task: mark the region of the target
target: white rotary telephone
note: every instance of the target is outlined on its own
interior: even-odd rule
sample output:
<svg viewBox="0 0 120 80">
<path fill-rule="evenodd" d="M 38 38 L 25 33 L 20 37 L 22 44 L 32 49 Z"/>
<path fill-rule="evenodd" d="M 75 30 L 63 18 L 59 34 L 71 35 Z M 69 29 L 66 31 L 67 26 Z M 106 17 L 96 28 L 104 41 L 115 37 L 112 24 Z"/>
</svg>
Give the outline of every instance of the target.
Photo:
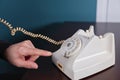
<svg viewBox="0 0 120 80">
<path fill-rule="evenodd" d="M 62 45 L 60 49 L 53 53 L 52 58 L 52 60 L 57 67 L 65 74 L 71 79 L 74 80 L 78 80 L 86 77 L 101 71 L 115 64 L 115 49 L 114 34 L 112 33 L 106 33 L 105 35 L 101 36 L 96 36 L 94 33 L 94 27 L 92 26 L 90 26 L 89 30 L 85 31 L 81 29 L 77 31 L 74 35 L 66 40 Z"/>
<path fill-rule="evenodd" d="M 60 49 L 54 52 L 52 56 L 52 60 L 55 65 L 66 75 L 70 78 L 70 79 L 75 80 L 81 79 L 99 72 L 109 67 L 114 65 L 115 63 L 115 45 L 114 34 L 112 33 L 107 33 L 102 36 L 96 36 L 94 33 L 94 27 L 92 26 L 90 26 L 89 30 L 84 31 L 84 30 L 81 29 L 77 31 L 74 35 L 66 40 L 56 41 L 46 36 L 39 34 L 35 34 L 31 32 L 27 31 L 24 29 L 20 27 L 12 28 L 14 27 L 5 20 L 0 18 L 0 22 L 7 26 L 11 32 L 11 35 L 15 35 L 15 32 L 20 31 L 29 36 L 36 38 L 41 38 L 48 41 L 48 42 L 52 43 L 56 45 L 58 45 L 62 44 Z"/>
</svg>

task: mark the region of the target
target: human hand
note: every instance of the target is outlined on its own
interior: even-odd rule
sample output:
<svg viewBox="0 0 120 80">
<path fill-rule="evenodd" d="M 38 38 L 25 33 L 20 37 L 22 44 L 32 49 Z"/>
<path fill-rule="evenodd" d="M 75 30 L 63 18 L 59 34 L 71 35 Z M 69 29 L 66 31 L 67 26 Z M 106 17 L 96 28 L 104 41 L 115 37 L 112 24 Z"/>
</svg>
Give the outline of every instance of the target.
<svg viewBox="0 0 120 80">
<path fill-rule="evenodd" d="M 5 56 L 8 61 L 12 64 L 18 67 L 22 67 L 30 69 L 37 69 L 38 67 L 38 66 L 35 62 L 36 59 L 40 56 L 51 56 L 52 55 L 51 52 L 43 50 L 38 49 L 34 47 L 34 46 L 30 40 L 27 40 L 23 41 L 19 43 L 14 44 L 10 46 L 6 49 Z"/>
</svg>

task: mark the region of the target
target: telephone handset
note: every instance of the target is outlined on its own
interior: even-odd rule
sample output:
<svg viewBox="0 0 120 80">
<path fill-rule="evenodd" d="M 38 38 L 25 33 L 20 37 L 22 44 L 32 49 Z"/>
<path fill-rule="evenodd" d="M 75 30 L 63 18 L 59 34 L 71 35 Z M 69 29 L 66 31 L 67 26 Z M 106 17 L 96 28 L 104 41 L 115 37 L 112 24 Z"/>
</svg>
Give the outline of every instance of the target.
<svg viewBox="0 0 120 80">
<path fill-rule="evenodd" d="M 51 43 L 58 45 L 62 44 L 59 50 L 53 52 L 52 59 L 53 63 L 65 74 L 71 79 L 74 80 L 78 80 L 94 74 L 99 72 L 109 67 L 114 65 L 115 63 L 115 46 L 114 33 L 107 33 L 102 36 L 96 36 L 94 33 L 94 26 L 90 26 L 89 30 L 84 31 L 84 30 L 81 29 L 79 30 L 72 36 L 66 40 L 56 41 L 46 36 L 39 34 L 35 34 L 28 31 L 20 27 L 12 28 L 14 27 L 5 20 L 0 18 L 0 22 L 4 24 L 10 29 L 11 33 L 11 35 L 15 35 L 16 30 L 17 31 L 20 31 L 27 35 L 32 37 L 39 38 L 46 40 Z"/>
</svg>

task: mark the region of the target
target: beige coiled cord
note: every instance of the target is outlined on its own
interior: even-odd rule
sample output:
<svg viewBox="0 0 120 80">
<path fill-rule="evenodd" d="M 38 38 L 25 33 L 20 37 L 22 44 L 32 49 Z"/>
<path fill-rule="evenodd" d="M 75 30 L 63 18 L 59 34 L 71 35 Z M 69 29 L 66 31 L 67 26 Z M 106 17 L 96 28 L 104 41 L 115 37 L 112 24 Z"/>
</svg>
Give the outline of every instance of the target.
<svg viewBox="0 0 120 80">
<path fill-rule="evenodd" d="M 57 41 L 56 41 L 48 37 L 41 34 L 37 34 L 27 31 L 23 28 L 19 27 L 13 28 L 13 27 L 10 23 L 5 20 L 0 18 L 0 22 L 7 26 L 11 32 L 11 35 L 14 36 L 17 31 L 19 31 L 26 35 L 36 38 L 40 38 L 47 41 L 56 45 L 61 45 L 64 41 L 65 40 Z"/>
</svg>

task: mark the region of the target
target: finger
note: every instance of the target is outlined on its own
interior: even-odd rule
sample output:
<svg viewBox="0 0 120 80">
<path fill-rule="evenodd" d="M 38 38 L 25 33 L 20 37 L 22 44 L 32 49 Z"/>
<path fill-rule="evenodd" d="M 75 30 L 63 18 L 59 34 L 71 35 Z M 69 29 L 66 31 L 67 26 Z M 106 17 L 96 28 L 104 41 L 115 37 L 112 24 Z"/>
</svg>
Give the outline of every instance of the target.
<svg viewBox="0 0 120 80">
<path fill-rule="evenodd" d="M 53 54 L 50 52 L 45 50 L 41 50 L 36 48 L 32 48 L 20 47 L 19 51 L 20 51 L 21 54 L 25 56 L 29 55 L 33 55 L 44 56 L 51 56 Z"/>
<path fill-rule="evenodd" d="M 35 62 L 31 61 L 27 60 L 29 61 L 22 61 L 20 65 L 22 67 L 30 69 L 37 69 L 38 67 L 38 66 Z"/>
<path fill-rule="evenodd" d="M 30 40 L 26 40 L 22 42 L 22 46 L 30 48 L 35 48 L 31 41 Z"/>
<path fill-rule="evenodd" d="M 35 47 L 30 40 L 26 40 L 26 44 L 28 44 L 28 46 L 32 47 L 30 48 L 35 48 Z"/>
<path fill-rule="evenodd" d="M 29 60 L 33 61 L 37 61 L 35 60 L 39 58 L 39 56 L 31 56 Z"/>
<path fill-rule="evenodd" d="M 43 56 L 51 56 L 53 54 L 49 51 L 43 50 L 35 48 L 33 48 L 32 52 L 33 50 L 33 54 L 35 52 L 36 55 Z"/>
</svg>

